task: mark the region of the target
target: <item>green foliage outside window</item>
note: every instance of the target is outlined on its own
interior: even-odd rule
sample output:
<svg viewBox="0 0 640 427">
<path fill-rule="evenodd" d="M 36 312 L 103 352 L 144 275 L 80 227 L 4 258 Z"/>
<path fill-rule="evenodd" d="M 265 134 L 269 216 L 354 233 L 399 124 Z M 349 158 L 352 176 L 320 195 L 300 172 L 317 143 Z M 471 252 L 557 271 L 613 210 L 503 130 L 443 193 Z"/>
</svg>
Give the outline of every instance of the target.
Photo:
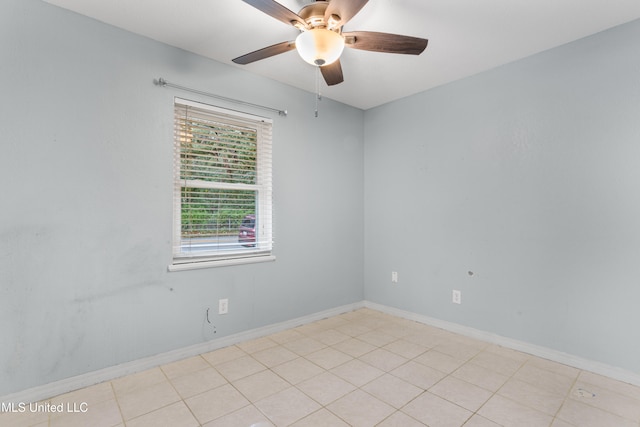
<svg viewBox="0 0 640 427">
<path fill-rule="evenodd" d="M 211 236 L 228 235 L 237 233 L 242 220 L 247 214 L 255 214 L 257 194 L 255 190 L 239 190 L 212 188 L 213 183 L 236 184 L 256 184 L 257 136 L 255 130 L 236 127 L 204 120 L 183 121 L 180 133 L 185 140 L 181 143 L 180 168 L 180 179 L 201 184 L 182 188 L 181 195 L 181 225 L 183 237 Z"/>
</svg>

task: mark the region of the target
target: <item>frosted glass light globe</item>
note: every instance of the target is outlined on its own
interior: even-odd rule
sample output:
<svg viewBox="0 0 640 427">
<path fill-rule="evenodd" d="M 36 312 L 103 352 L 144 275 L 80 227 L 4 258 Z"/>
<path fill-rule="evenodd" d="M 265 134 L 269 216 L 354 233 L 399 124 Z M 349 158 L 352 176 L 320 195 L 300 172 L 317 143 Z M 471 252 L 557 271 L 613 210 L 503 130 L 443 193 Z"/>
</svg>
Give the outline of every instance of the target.
<svg viewBox="0 0 640 427">
<path fill-rule="evenodd" d="M 333 31 L 322 28 L 303 31 L 296 39 L 296 48 L 303 60 L 313 65 L 320 66 L 328 65 L 338 60 L 344 49 L 344 38 L 339 34 Z"/>
</svg>

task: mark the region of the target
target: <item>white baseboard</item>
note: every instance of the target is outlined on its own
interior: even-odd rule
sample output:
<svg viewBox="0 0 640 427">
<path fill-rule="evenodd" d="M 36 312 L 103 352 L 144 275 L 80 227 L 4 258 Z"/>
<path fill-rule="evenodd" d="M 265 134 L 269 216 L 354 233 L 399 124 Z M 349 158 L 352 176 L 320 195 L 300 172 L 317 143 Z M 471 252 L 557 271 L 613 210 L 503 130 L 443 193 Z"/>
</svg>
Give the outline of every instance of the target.
<svg viewBox="0 0 640 427">
<path fill-rule="evenodd" d="M 0 402 L 7 403 L 34 402 L 46 399 L 86 387 L 180 360 L 236 344 L 293 328 L 329 317 L 358 309 L 364 307 L 364 301 L 349 304 L 271 325 L 250 330 L 152 356 L 57 381 L 0 397 Z"/>
<path fill-rule="evenodd" d="M 548 348 L 513 339 L 465 326 L 379 304 L 364 300 L 363 305 L 368 308 L 449 331 L 465 336 L 519 351 L 580 369 L 598 374 L 640 387 L 640 374 L 602 363 L 590 360 Z"/>
</svg>

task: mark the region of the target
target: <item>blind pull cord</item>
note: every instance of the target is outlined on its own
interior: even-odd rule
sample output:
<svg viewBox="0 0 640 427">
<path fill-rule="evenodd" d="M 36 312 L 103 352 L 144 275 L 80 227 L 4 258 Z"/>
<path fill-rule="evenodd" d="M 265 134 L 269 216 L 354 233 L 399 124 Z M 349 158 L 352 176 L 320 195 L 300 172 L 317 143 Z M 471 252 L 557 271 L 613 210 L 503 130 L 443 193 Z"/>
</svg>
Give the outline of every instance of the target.
<svg viewBox="0 0 640 427">
<path fill-rule="evenodd" d="M 319 101 L 321 101 L 322 97 L 320 91 L 320 76 L 321 72 L 319 66 L 317 66 L 316 69 L 316 82 L 315 107 L 315 115 L 316 119 L 318 117 Z"/>
</svg>

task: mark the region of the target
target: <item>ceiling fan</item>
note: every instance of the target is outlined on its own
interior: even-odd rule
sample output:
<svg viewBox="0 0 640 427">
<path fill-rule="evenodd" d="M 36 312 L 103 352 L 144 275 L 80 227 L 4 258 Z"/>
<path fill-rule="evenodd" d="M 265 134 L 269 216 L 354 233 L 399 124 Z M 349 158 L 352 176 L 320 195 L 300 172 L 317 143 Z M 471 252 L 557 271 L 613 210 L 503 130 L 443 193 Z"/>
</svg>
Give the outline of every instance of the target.
<svg viewBox="0 0 640 427">
<path fill-rule="evenodd" d="M 294 41 L 286 41 L 257 50 L 233 59 L 234 63 L 244 65 L 296 49 L 300 55 L 306 62 L 319 67 L 327 86 L 335 85 L 344 81 L 340 58 L 344 47 L 377 52 L 420 55 L 427 46 L 428 40 L 420 38 L 394 34 L 364 31 L 343 32 L 342 27 L 350 20 L 367 4 L 368 0 L 318 0 L 303 7 L 297 14 L 274 0 L 241 0 L 272 17 L 295 27 L 301 32 Z"/>
</svg>

